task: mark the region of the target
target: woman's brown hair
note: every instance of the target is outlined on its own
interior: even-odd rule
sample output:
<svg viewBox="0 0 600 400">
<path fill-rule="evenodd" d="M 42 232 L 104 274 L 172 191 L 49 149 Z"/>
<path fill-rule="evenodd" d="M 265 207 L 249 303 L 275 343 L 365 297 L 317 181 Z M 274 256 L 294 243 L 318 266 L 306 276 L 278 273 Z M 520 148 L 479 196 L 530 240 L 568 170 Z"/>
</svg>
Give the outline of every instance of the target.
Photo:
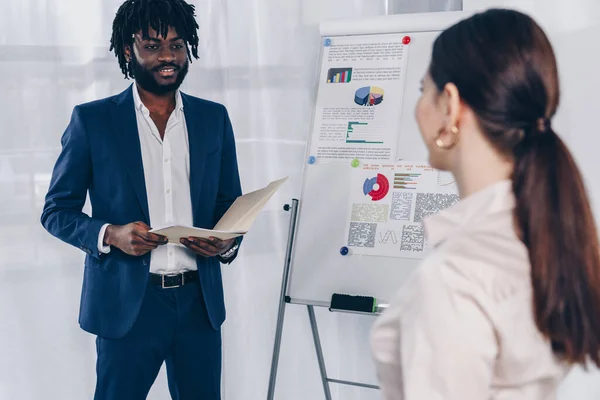
<svg viewBox="0 0 600 400">
<path fill-rule="evenodd" d="M 537 327 L 551 342 L 553 350 L 571 363 L 584 363 L 590 359 L 600 368 L 600 252 L 594 219 L 581 175 L 566 146 L 553 130 L 550 122 L 556 111 L 559 101 L 559 83 L 555 56 L 550 42 L 540 27 L 527 15 L 511 10 L 491 9 L 462 21 L 443 32 L 434 43 L 430 74 L 440 92 L 450 82 L 456 85 L 463 101 L 476 113 L 480 127 L 495 148 L 514 160 L 513 189 L 516 200 L 515 214 L 516 230 L 529 252 L 533 290 L 533 309 Z"/>
</svg>

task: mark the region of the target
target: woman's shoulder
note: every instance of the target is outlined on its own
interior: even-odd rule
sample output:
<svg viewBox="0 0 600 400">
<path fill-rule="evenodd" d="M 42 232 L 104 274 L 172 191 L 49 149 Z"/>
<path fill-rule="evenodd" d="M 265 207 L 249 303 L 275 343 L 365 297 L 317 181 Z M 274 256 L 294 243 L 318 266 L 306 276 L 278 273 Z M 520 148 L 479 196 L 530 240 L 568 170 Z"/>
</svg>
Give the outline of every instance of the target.
<svg viewBox="0 0 600 400">
<path fill-rule="evenodd" d="M 422 285 L 442 285 L 448 290 L 458 291 L 465 293 L 478 294 L 492 301 L 504 301 L 513 295 L 531 290 L 530 275 L 530 266 L 527 249 L 517 236 L 513 228 L 512 216 L 509 212 L 507 215 L 497 215 L 489 220 L 475 226 L 466 227 L 438 246 L 423 262 L 420 268 L 416 272 L 415 283 Z"/>
</svg>

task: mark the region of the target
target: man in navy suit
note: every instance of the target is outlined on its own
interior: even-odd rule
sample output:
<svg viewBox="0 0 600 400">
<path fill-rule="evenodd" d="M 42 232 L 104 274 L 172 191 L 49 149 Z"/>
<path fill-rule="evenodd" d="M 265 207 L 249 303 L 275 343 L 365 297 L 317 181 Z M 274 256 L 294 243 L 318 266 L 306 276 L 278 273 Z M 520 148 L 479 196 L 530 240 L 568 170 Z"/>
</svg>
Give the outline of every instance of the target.
<svg viewBox="0 0 600 400">
<path fill-rule="evenodd" d="M 220 400 L 221 350 L 220 327 L 225 318 L 220 262 L 229 264 L 237 255 L 239 240 L 182 238 L 180 244 L 167 243 L 167 238 L 148 232 L 153 228 L 175 223 L 211 229 L 241 193 L 233 131 L 225 106 L 183 94 L 179 90 L 193 57 L 198 58 L 198 38 L 194 7 L 183 0 L 127 0 L 119 9 L 115 18 L 111 43 L 126 78 L 135 78 L 135 83 L 119 95 L 75 107 L 70 122 L 61 140 L 62 149 L 54 169 L 41 220 L 44 226 L 52 235 L 86 252 L 79 322 L 83 329 L 97 336 L 97 373 L 95 400 L 145 400 L 162 364 L 166 363 L 170 393 L 174 400 Z M 92 207 L 91 217 L 82 212 L 88 191 Z"/>
</svg>

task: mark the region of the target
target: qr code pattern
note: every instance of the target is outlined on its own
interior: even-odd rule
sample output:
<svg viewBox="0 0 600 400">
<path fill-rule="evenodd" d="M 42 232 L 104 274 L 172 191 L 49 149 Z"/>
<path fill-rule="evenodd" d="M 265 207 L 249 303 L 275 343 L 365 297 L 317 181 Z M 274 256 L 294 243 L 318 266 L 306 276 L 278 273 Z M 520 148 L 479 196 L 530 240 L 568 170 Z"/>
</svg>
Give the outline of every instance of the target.
<svg viewBox="0 0 600 400">
<path fill-rule="evenodd" d="M 402 232 L 401 247 L 400 251 L 415 252 L 421 252 L 424 250 L 425 238 L 424 229 L 422 225 L 404 225 Z"/>
<path fill-rule="evenodd" d="M 415 210 L 414 222 L 422 222 L 427 216 L 438 213 L 438 212 L 447 208 L 455 204 L 459 199 L 458 195 L 454 194 L 424 193 L 417 193 L 417 196 Z"/>
<path fill-rule="evenodd" d="M 355 247 L 367 247 L 371 248 L 375 247 L 377 223 L 363 223 L 351 222 L 350 227 L 348 241 L 348 246 Z"/>
</svg>

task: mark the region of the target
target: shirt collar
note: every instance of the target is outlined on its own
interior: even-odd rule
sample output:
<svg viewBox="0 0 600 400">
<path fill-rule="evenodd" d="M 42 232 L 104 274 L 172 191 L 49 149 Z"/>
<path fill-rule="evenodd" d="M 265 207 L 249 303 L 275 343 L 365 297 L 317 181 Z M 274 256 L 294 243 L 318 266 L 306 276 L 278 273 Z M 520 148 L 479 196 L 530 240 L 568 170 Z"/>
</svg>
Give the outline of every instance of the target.
<svg viewBox="0 0 600 400">
<path fill-rule="evenodd" d="M 148 110 L 141 100 L 138 89 L 136 84 L 134 83 L 132 86 L 134 101 L 135 109 L 142 111 L 148 111 Z M 176 104 L 175 109 L 178 110 L 183 110 L 183 103 L 181 93 L 179 89 L 177 89 L 175 95 Z"/>
<path fill-rule="evenodd" d="M 483 219 L 488 216 L 499 212 L 512 210 L 515 206 L 515 202 L 512 190 L 512 180 L 503 180 L 487 187 L 461 200 L 456 204 L 434 215 L 432 215 L 424 219 L 424 224 L 430 246 L 434 247 L 440 244 L 454 234 L 458 229 L 463 227 L 477 224 Z"/>
</svg>

